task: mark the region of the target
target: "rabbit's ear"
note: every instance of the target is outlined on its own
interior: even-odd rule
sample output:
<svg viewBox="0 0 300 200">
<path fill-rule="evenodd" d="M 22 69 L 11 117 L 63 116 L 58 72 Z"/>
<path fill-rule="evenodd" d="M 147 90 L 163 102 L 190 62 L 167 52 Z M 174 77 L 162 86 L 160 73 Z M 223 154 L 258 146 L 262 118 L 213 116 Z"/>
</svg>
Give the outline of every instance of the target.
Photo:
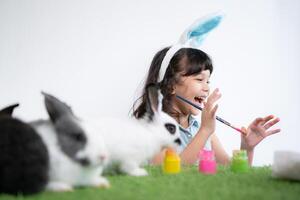
<svg viewBox="0 0 300 200">
<path fill-rule="evenodd" d="M 42 92 L 45 98 L 45 103 L 46 109 L 49 115 L 51 120 L 54 122 L 58 119 L 63 116 L 74 115 L 72 110 L 71 110 L 70 106 L 69 106 L 65 103 L 61 101 L 55 97 L 51 95 L 44 92 Z"/>
<path fill-rule="evenodd" d="M 218 13 L 210 14 L 210 15 L 197 19 L 192 25 L 185 30 L 185 31 L 181 36 L 179 43 L 185 45 L 196 48 L 199 47 L 209 32 L 210 32 L 219 25 L 224 15 L 224 14 L 220 12 Z"/>
<path fill-rule="evenodd" d="M 153 84 L 148 84 L 146 87 L 146 99 L 147 97 L 146 104 L 146 108 L 147 116 L 151 122 L 152 118 L 153 120 L 153 115 L 161 109 L 161 106 L 159 100 L 159 92 L 158 85 L 151 83 Z"/>
<path fill-rule="evenodd" d="M 1 110 L 0 111 L 0 116 L 12 116 L 13 110 L 20 105 L 17 103 L 12 105 L 11 105 Z"/>
<path fill-rule="evenodd" d="M 158 89 L 157 93 L 158 91 L 158 104 L 157 111 L 160 112 L 162 111 L 162 106 L 163 96 L 160 89 Z"/>
</svg>

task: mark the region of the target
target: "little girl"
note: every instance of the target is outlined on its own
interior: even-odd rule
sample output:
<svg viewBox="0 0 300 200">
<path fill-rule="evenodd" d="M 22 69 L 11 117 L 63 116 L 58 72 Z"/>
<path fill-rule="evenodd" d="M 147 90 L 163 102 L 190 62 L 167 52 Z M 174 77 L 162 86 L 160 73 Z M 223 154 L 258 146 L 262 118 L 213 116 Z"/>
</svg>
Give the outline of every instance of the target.
<svg viewBox="0 0 300 200">
<path fill-rule="evenodd" d="M 181 160 L 186 164 L 192 164 L 196 162 L 199 151 L 204 148 L 211 148 L 215 153 L 217 162 L 224 165 L 229 164 L 230 159 L 222 146 L 215 133 L 215 119 L 218 106 L 216 103 L 220 99 L 221 95 L 218 89 L 210 93 L 209 81 L 213 68 L 212 62 L 207 54 L 194 46 L 188 47 L 184 45 L 177 44 L 171 47 L 164 48 L 155 55 L 152 61 L 145 84 L 145 86 L 151 83 L 157 83 L 159 86 L 163 95 L 163 111 L 167 113 L 175 119 L 179 124 L 182 143 L 180 154 Z M 272 126 L 279 122 L 279 118 L 270 115 L 262 118 L 257 118 L 246 128 L 241 129 L 246 133 L 241 135 L 241 148 L 247 151 L 249 163 L 252 164 L 254 150 L 255 146 L 268 136 L 280 132 L 280 129 L 269 130 Z M 144 88 L 140 103 L 133 113 L 134 117 L 139 118 L 143 117 L 146 112 L 146 97 Z M 203 35 L 216 26 L 216 21 L 201 21 L 202 27 L 197 24 L 197 32 Z M 197 109 L 176 98 L 175 93 L 189 100 L 198 105 L 203 107 L 202 113 Z M 164 150 L 152 159 L 152 164 L 160 164 L 164 158 Z M 193 35 L 193 29 L 184 32 Z M 203 30 L 204 25 L 210 28 L 210 30 Z M 192 39 L 187 37 L 187 40 L 190 44 Z M 201 113 L 201 119 L 198 117 Z"/>
</svg>

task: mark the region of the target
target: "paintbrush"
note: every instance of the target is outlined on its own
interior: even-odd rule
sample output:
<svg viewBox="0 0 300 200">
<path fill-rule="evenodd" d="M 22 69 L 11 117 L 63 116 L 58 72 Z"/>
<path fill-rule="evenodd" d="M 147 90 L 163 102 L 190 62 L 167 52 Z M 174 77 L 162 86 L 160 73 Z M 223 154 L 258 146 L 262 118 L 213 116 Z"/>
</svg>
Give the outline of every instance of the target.
<svg viewBox="0 0 300 200">
<path fill-rule="evenodd" d="M 234 126 L 230 123 L 223 119 L 217 116 L 216 115 L 216 119 L 226 125 L 245 135 L 246 135 L 246 133 L 240 129 Z M 178 95 L 176 95 L 176 97 L 184 102 L 185 102 L 202 111 L 203 110 L 202 107 L 199 106 L 184 98 Z"/>
</svg>

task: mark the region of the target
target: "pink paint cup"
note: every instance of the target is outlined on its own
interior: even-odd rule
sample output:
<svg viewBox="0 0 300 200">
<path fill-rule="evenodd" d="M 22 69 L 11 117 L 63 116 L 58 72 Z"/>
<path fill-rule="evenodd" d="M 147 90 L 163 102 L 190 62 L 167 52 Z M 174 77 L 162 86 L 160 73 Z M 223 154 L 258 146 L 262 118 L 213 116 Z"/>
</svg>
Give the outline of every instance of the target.
<svg viewBox="0 0 300 200">
<path fill-rule="evenodd" d="M 199 160 L 199 167 L 198 165 L 199 172 L 203 173 L 204 174 L 215 174 L 217 171 L 216 167 L 216 163 L 214 155 L 214 152 L 209 150 L 204 150 L 204 149 L 200 151 L 198 156 Z"/>
</svg>

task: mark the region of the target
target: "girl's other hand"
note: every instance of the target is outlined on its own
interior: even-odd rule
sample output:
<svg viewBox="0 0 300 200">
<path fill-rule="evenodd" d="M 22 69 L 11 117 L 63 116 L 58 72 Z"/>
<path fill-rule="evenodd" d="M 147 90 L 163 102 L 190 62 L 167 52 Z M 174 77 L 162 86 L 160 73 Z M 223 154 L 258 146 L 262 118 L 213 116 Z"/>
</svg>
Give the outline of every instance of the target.
<svg viewBox="0 0 300 200">
<path fill-rule="evenodd" d="M 215 132 L 216 110 L 217 112 L 218 106 L 216 103 L 221 97 L 221 93 L 220 93 L 218 88 L 211 93 L 207 99 L 207 102 L 203 102 L 204 105 L 202 113 L 201 122 L 202 129 L 204 129 L 207 133 L 211 134 Z"/>
<path fill-rule="evenodd" d="M 261 142 L 266 137 L 274 134 L 280 132 L 280 129 L 273 129 L 269 130 L 273 125 L 277 124 L 280 120 L 280 119 L 272 115 L 270 115 L 263 118 L 257 118 L 249 125 L 247 129 L 243 126 L 242 130 L 247 133 L 245 135 L 241 134 L 241 148 L 249 151 L 253 150 L 255 146 Z"/>
</svg>

